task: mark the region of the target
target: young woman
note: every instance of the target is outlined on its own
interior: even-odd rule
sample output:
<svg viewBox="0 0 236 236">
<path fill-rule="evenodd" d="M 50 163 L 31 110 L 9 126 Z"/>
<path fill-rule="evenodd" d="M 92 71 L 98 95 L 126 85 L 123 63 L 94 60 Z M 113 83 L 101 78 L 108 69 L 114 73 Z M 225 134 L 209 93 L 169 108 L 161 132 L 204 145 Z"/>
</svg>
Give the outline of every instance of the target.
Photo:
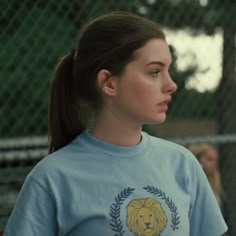
<svg viewBox="0 0 236 236">
<path fill-rule="evenodd" d="M 185 148 L 158 138 L 152 137 L 142 131 L 143 124 L 164 122 L 172 94 L 176 91 L 177 87 L 171 78 L 168 71 L 171 63 L 171 55 L 162 30 L 153 22 L 130 13 L 114 12 L 97 18 L 89 23 L 83 30 L 74 51 L 62 58 L 57 67 L 51 85 L 49 124 L 50 154 L 39 163 L 27 177 L 5 231 L 5 236 L 41 235 L 48 236 L 130 236 L 134 235 L 139 236 L 189 236 L 220 236 L 228 229 L 203 171 L 195 158 Z M 94 120 L 87 119 L 85 114 L 89 109 L 94 111 Z"/>
</svg>

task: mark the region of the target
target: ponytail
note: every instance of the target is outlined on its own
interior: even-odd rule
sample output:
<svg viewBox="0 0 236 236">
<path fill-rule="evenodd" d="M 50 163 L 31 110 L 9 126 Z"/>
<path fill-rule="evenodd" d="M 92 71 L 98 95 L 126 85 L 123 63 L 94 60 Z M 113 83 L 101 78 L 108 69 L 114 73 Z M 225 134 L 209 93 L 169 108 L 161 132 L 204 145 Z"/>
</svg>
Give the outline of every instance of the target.
<svg viewBox="0 0 236 236">
<path fill-rule="evenodd" d="M 75 87 L 73 81 L 73 61 L 74 53 L 71 53 L 63 57 L 59 62 L 57 66 L 53 77 L 50 84 L 49 114 L 49 125 L 48 129 L 49 147 L 49 153 L 55 152 L 55 151 L 64 146 L 70 142 L 79 134 L 84 131 L 85 128 L 81 121 L 79 116 L 80 110 L 78 95 Z"/>
</svg>

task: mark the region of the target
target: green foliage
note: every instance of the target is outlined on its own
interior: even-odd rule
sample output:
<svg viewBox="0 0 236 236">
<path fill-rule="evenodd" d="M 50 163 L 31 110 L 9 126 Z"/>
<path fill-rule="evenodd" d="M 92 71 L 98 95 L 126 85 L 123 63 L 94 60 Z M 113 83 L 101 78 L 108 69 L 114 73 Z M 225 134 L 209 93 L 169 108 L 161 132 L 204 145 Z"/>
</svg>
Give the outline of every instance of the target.
<svg viewBox="0 0 236 236">
<path fill-rule="evenodd" d="M 115 11 L 123 11 L 134 12 L 136 11 L 136 7 L 137 1 L 135 0 L 128 0 L 130 1 L 124 0 L 120 0 L 119 3 L 120 4 L 109 2 L 106 0 L 100 0 L 99 3 L 91 5 L 91 1 L 85 1 L 84 8 L 85 9 L 90 9 L 86 11 L 86 17 L 82 18 L 84 23 L 88 21 L 88 20 L 97 16 L 104 15 L 102 14 L 110 12 Z"/>
<path fill-rule="evenodd" d="M 146 8 L 146 15 L 152 19 L 155 20 L 163 25 L 173 29 L 186 28 L 190 29 L 194 32 L 204 32 L 208 34 L 213 34 L 218 27 L 222 27 L 228 22 L 229 18 L 225 16 L 225 12 L 229 12 L 233 5 L 234 0 L 221 1 L 217 0 L 208 0 L 208 4 L 205 6 L 201 6 L 200 1 L 192 0 L 181 0 L 177 1 L 165 0 L 155 0 L 151 5 L 149 0 L 141 0 L 140 4 Z"/>
<path fill-rule="evenodd" d="M 217 103 L 216 96 L 215 92 L 211 92 L 207 91 L 208 92 L 201 93 L 195 90 L 191 90 L 184 89 L 177 91 L 173 96 L 173 100 L 171 104 L 170 105 L 170 109 L 168 115 L 169 119 L 176 119 L 174 120 L 181 119 L 215 119 L 217 112 Z M 185 101 L 189 101 L 188 106 L 188 107 L 180 105 L 185 103 Z"/>
<path fill-rule="evenodd" d="M 43 134 L 47 131 L 47 102 L 48 86 L 52 73 L 53 69 L 58 57 L 60 57 L 73 47 L 72 42 L 72 34 L 75 30 L 73 25 L 66 19 L 60 18 L 51 11 L 35 7 L 27 12 L 21 11 L 22 19 L 13 30 L 4 35 L 0 40 L 0 44 L 4 44 L 4 49 L 0 53 L 0 65 L 6 65 L 0 68 L 0 89 L 1 87 L 0 102 L 1 106 L 0 115 L 1 124 L 0 129 L 1 137 L 14 136 L 20 136 Z"/>
</svg>

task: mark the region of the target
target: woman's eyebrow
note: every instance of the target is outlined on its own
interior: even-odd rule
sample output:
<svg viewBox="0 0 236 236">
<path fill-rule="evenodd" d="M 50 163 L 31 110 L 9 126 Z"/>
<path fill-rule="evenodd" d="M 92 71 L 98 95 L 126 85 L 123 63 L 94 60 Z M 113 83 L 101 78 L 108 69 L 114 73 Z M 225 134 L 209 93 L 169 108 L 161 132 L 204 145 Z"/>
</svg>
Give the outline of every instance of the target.
<svg viewBox="0 0 236 236">
<path fill-rule="evenodd" d="M 160 61 L 152 61 L 148 63 L 147 62 L 146 66 L 153 65 L 158 65 L 163 67 L 167 65 L 165 63 L 161 61 Z M 167 64 L 170 65 L 171 63 L 170 61 L 170 64 Z"/>
</svg>

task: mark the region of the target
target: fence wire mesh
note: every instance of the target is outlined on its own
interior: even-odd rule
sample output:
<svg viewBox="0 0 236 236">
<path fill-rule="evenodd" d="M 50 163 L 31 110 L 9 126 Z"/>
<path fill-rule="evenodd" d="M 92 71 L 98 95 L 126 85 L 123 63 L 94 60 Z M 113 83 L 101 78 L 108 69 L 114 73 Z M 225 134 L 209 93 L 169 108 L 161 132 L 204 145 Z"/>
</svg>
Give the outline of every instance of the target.
<svg viewBox="0 0 236 236">
<path fill-rule="evenodd" d="M 33 147 L 30 143 L 17 148 L 15 144 L 19 142 L 19 138 L 37 138 L 45 140 L 47 129 L 48 87 L 56 63 L 59 58 L 73 49 L 76 39 L 83 24 L 93 17 L 111 11 L 128 11 L 142 15 L 159 23 L 163 28 L 172 51 L 173 63 L 170 69 L 171 74 L 178 86 L 178 91 L 173 97 L 167 120 L 162 126 L 145 126 L 146 130 L 155 135 L 169 139 L 178 140 L 188 137 L 191 142 L 208 141 L 205 137 L 210 136 L 216 138 L 211 139 L 220 149 L 220 168 L 225 191 L 229 202 L 228 223 L 230 227 L 229 235 L 236 235 L 236 227 L 233 223 L 236 219 L 236 176 L 235 172 L 236 162 L 236 141 L 233 137 L 236 133 L 236 105 L 235 101 L 236 93 L 236 48 L 235 44 L 236 28 L 236 22 L 235 18 L 236 6 L 235 0 L 139 0 L 121 0 L 117 1 L 111 0 L 94 1 L 90 0 L 63 0 L 59 1 L 53 0 L 44 1 L 20 0 L 0 0 L 1 13 L 0 20 L 0 43 L 1 47 L 0 54 L 0 136 L 1 140 L 0 151 L 0 158 L 6 162 L 22 155 L 22 151 Z M 2 180 L 8 178 L 6 165 L 2 165 L 1 172 L 0 187 L 10 182 Z M 42 145 L 35 143 L 33 152 L 42 150 Z M 0 216 L 4 204 L 2 199 L 0 206 Z M 0 223 L 0 232 L 4 227 L 4 223 Z M 11 140 L 15 140 L 14 144 L 10 146 Z M 4 215 L 6 220 L 9 212 Z M 1 191 L 5 193 L 6 187 Z"/>
</svg>

